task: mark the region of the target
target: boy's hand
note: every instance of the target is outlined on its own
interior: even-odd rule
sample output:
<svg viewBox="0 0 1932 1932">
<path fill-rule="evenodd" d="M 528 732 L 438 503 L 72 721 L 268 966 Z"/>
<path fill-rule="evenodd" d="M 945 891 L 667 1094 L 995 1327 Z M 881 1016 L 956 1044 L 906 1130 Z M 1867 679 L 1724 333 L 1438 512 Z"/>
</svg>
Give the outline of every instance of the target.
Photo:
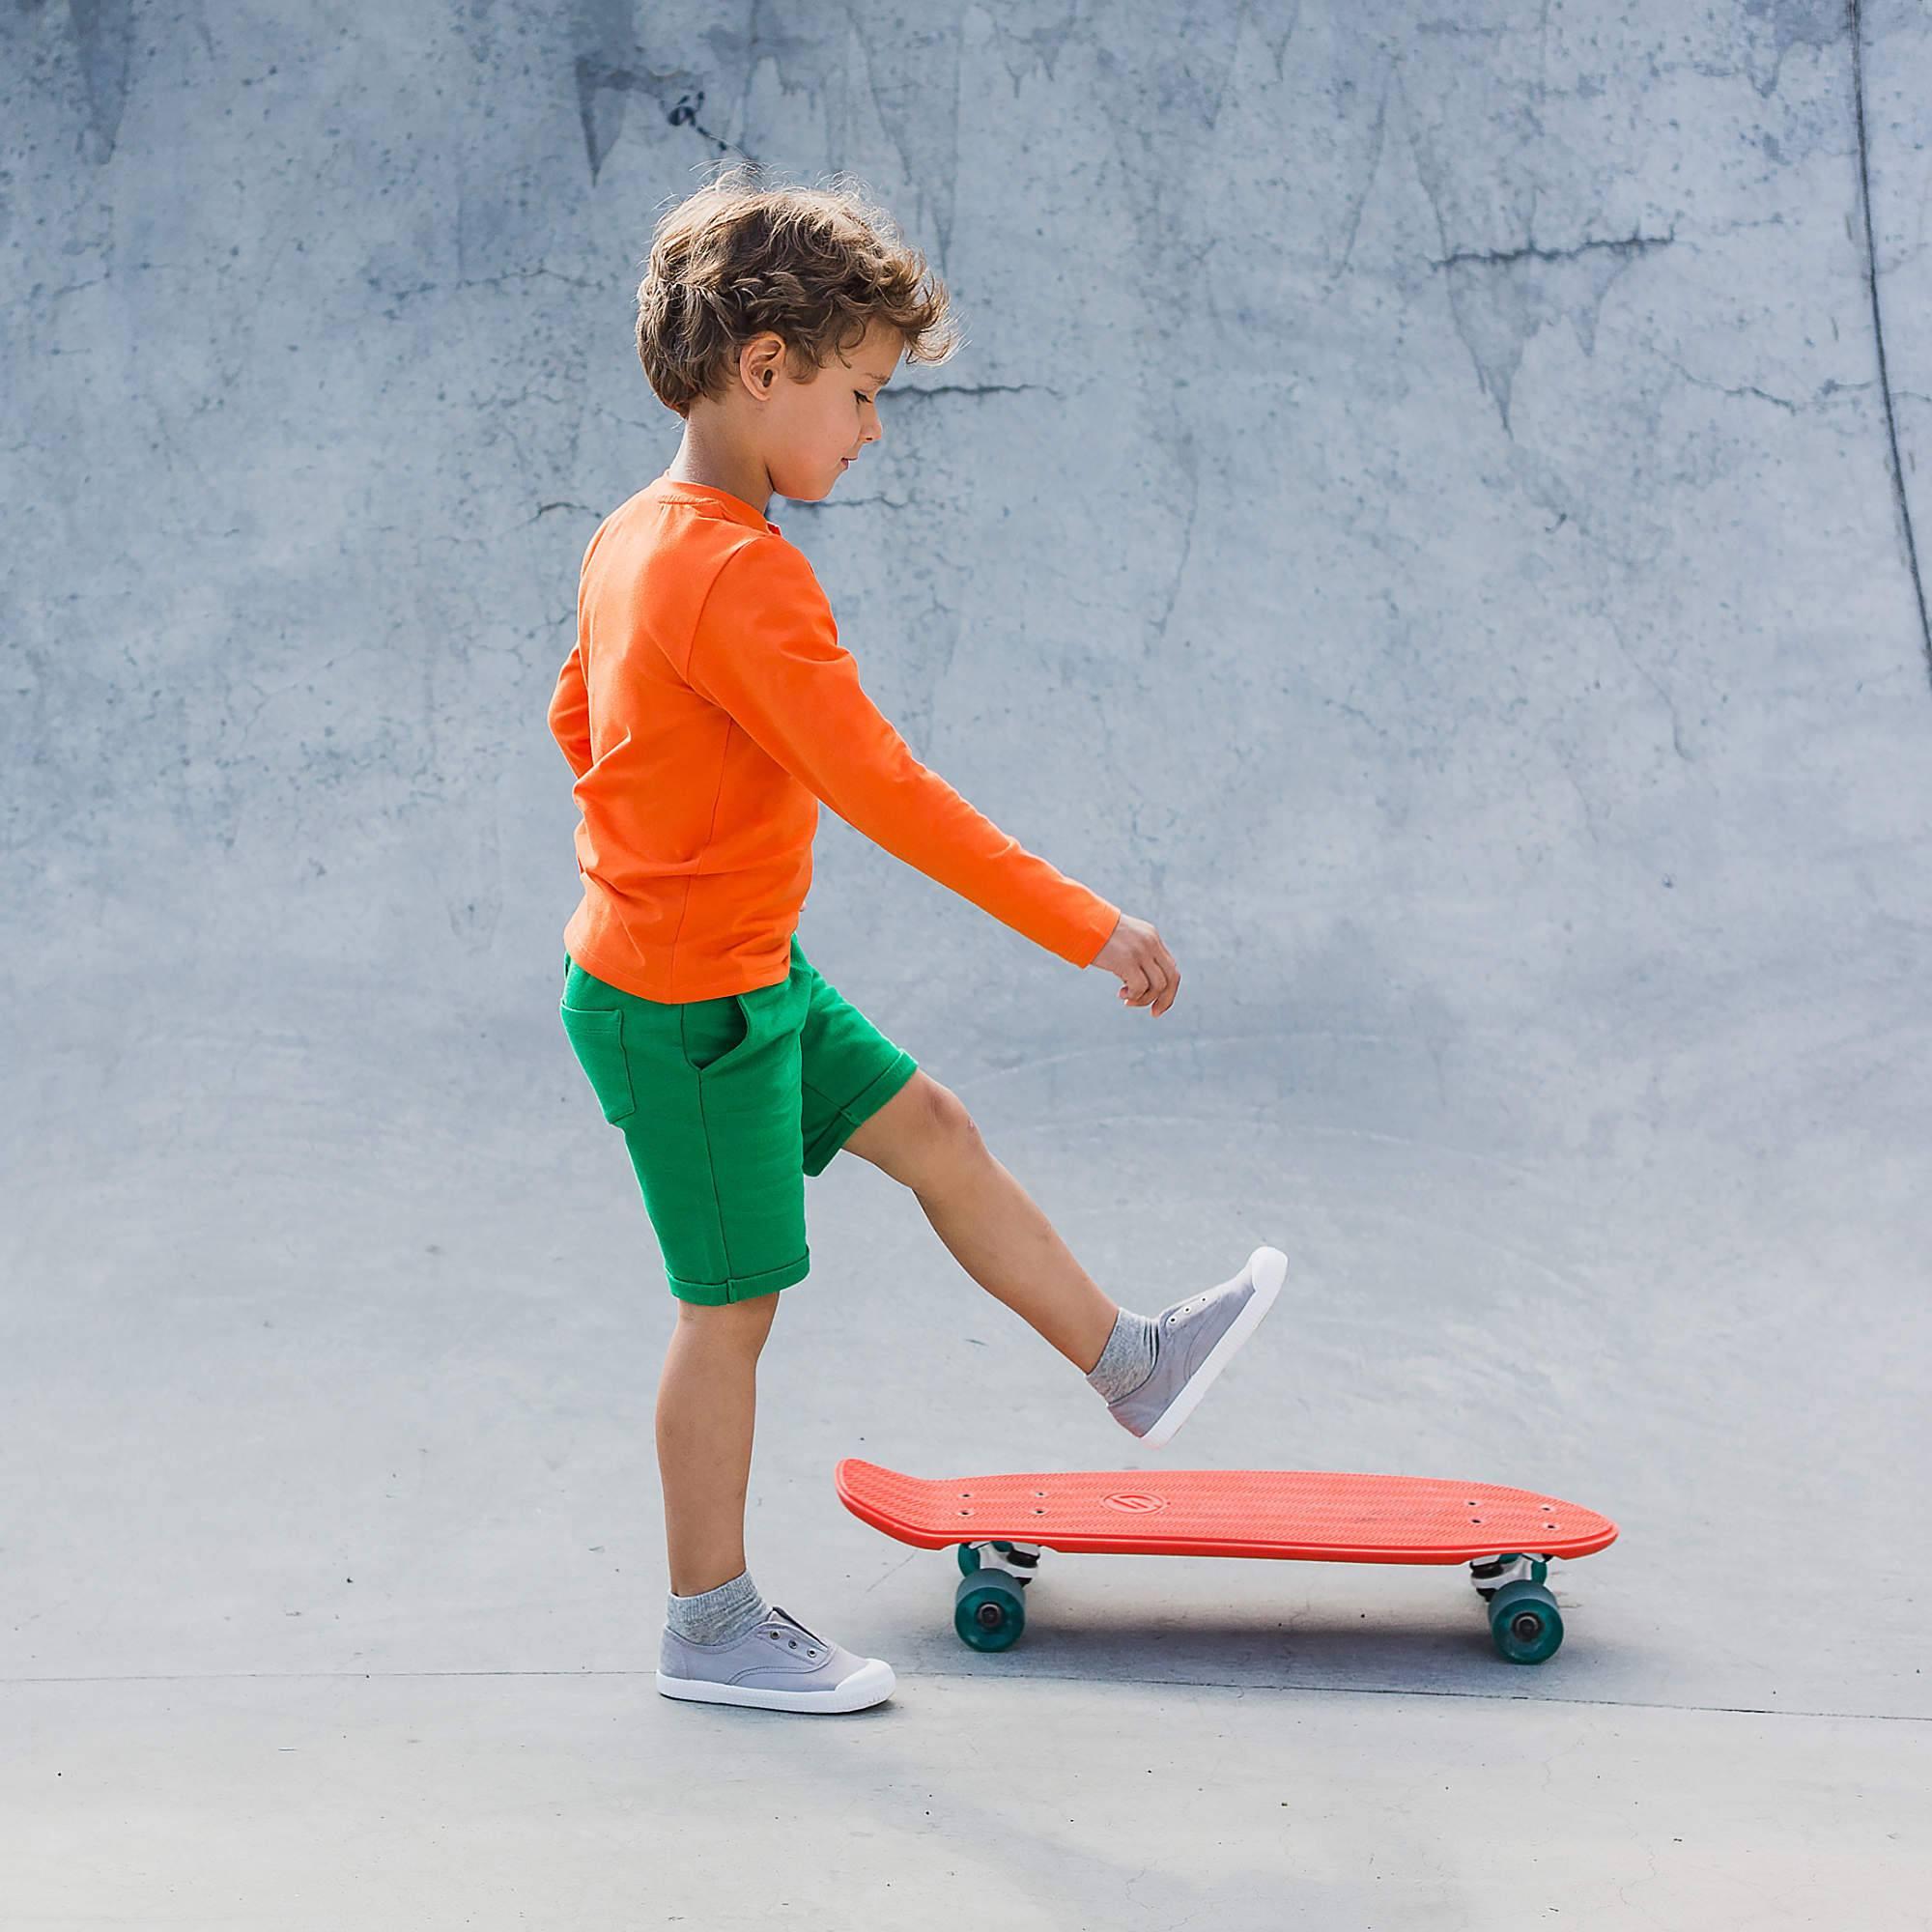
<svg viewBox="0 0 1932 1932">
<path fill-rule="evenodd" d="M 1172 1006 L 1180 980 L 1178 966 L 1153 925 L 1122 913 L 1115 929 L 1092 964 L 1117 974 L 1122 980 L 1120 996 L 1129 1008 L 1154 1002 L 1153 1014 L 1162 1014 Z"/>
</svg>

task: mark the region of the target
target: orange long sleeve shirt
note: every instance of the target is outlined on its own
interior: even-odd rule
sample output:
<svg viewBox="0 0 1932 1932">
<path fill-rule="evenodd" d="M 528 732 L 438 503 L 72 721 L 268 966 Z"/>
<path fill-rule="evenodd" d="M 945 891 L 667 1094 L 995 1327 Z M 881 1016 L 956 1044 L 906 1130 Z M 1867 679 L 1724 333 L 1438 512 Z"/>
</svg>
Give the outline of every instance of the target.
<svg viewBox="0 0 1932 1932">
<path fill-rule="evenodd" d="M 574 838 L 584 895 L 563 930 L 566 952 L 589 973 L 643 999 L 680 1003 L 772 985 L 788 975 L 790 942 L 812 877 L 811 846 L 821 801 L 884 848 L 1076 967 L 1090 965 L 1115 927 L 1121 909 L 1022 847 L 916 757 L 863 689 L 854 657 L 838 643 L 830 605 L 807 557 L 751 504 L 721 488 L 660 477 L 614 509 L 591 537 L 581 571 L 577 639 L 557 678 L 547 721 L 576 778 L 572 792 L 582 813 Z"/>
</svg>

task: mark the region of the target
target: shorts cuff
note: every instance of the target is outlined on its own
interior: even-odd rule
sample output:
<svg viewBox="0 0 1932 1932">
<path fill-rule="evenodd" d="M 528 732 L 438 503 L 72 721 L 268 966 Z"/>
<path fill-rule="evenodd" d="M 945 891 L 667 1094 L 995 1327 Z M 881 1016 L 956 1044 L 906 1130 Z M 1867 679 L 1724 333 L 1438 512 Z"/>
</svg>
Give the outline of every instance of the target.
<svg viewBox="0 0 1932 1932">
<path fill-rule="evenodd" d="M 805 1278 L 811 1266 L 809 1247 L 806 1253 L 784 1265 L 752 1274 L 731 1276 L 723 1282 L 700 1283 L 686 1280 L 666 1269 L 667 1281 L 675 1298 L 702 1305 L 720 1305 L 747 1300 L 778 1292 Z"/>
<path fill-rule="evenodd" d="M 919 1068 L 913 1054 L 901 1049 L 897 1059 L 853 1098 L 842 1104 L 810 1149 L 804 1151 L 803 1169 L 807 1176 L 819 1176 L 855 1129 L 893 1097 Z"/>
</svg>

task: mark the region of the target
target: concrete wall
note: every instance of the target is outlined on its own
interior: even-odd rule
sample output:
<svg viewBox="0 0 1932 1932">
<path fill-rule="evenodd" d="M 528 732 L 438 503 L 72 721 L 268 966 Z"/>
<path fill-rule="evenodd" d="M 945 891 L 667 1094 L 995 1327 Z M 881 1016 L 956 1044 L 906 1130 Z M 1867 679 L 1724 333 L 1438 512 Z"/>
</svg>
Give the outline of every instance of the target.
<svg viewBox="0 0 1932 1932">
<path fill-rule="evenodd" d="M 1185 1462 L 1404 1469 L 1548 1484 L 1624 1521 L 1626 1543 L 1587 1564 L 1594 1643 L 1573 1629 L 1568 1694 L 1620 1709 L 1837 1713 L 1842 1733 L 1764 1729 L 1765 1777 L 1699 1868 L 1797 1884 L 1843 1853 L 1834 1906 L 1890 1925 L 1912 1745 L 1928 1558 L 1901 1533 L 1927 1483 L 1932 482 L 1932 35 L 1916 5 L 791 6 L 231 7 L 14 4 L 0 18 L 0 1495 L 38 1499 L 7 1525 L 12 1676 L 632 1663 L 661 1606 L 637 1339 L 670 1317 L 637 1190 L 555 1023 L 561 927 L 577 896 L 568 772 L 544 724 L 588 533 L 676 447 L 631 348 L 631 296 L 657 213 L 721 156 L 745 153 L 806 181 L 849 169 L 895 212 L 959 298 L 966 347 L 887 392 L 884 439 L 823 503 L 771 506 L 821 573 L 869 690 L 923 757 L 1022 841 L 1160 927 L 1184 974 L 1174 1011 L 1151 1019 L 824 817 L 803 940 L 825 974 L 962 1097 L 1103 1283 L 1145 1311 L 1228 1275 L 1258 1239 L 1291 1252 L 1293 1304 L 1187 1444 Z M 836 1510 L 829 1460 L 855 1447 L 922 1472 L 1114 1459 L 1057 1359 L 972 1295 L 910 1202 L 854 1161 L 813 1182 L 815 1273 L 773 1359 L 760 1575 L 816 1577 L 833 1618 L 925 1618 L 902 1555 Z M 1355 1647 L 1340 1598 L 1293 1682 L 1487 1694 L 1424 1644 Z M 1884 1751 L 1891 1793 L 1818 1849 L 1808 1777 L 1849 1790 Z M 1276 1656 L 1171 1634 L 1167 1672 L 1269 1685 Z M 1506 1775 L 1463 1815 L 1491 1821 L 1494 1873 L 1521 1872 Z M 1728 1923 L 1735 1895 L 1690 1889 L 1658 1923 Z M 1086 1893 L 1122 1924 L 1139 1835 Z M 1173 1570 L 1210 1623 L 1233 1566 Z M 1857 1553 L 1855 1601 L 1812 1577 L 1825 1547 Z M 88 1901 L 51 1862 L 31 1898 L 64 1915 Z M 1128 1613 L 1102 1668 L 1144 1669 Z M 1618 1868 L 1571 1844 L 1614 1915 Z"/>
</svg>

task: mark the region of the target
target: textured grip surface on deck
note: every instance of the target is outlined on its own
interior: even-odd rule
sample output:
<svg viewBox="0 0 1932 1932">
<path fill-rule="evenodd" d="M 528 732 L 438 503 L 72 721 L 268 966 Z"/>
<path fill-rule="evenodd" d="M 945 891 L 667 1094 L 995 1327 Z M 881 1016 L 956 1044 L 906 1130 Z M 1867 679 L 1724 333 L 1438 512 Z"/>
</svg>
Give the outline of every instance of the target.
<svg viewBox="0 0 1932 1932">
<path fill-rule="evenodd" d="M 1303 1470 L 1159 1469 L 1013 1473 L 936 1479 L 914 1478 L 860 1458 L 839 1462 L 835 1478 L 839 1498 L 852 1513 L 897 1539 L 926 1548 L 994 1539 L 1028 1542 L 1065 1551 L 1239 1555 L 1322 1560 L 1449 1563 L 1512 1551 L 1573 1557 L 1603 1549 L 1618 1533 L 1610 1520 L 1542 1492 L 1400 1475 Z"/>
</svg>

